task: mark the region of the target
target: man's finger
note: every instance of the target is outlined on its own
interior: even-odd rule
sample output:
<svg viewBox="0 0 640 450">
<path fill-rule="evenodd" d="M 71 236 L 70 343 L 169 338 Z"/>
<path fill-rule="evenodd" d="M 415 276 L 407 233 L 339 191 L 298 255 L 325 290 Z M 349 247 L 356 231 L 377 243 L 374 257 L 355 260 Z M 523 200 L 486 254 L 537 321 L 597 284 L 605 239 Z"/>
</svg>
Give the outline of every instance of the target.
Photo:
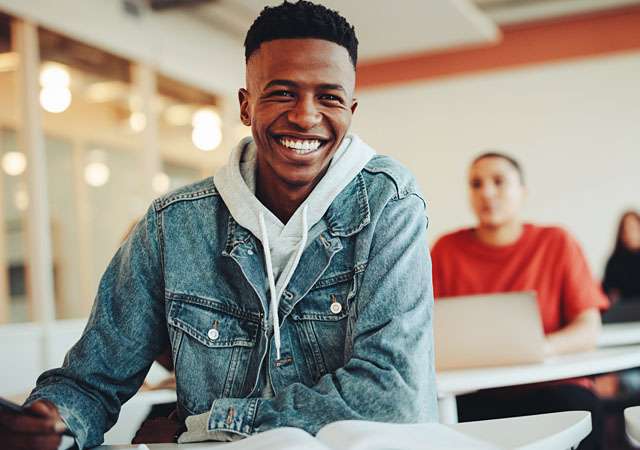
<svg viewBox="0 0 640 450">
<path fill-rule="evenodd" d="M 37 414 L 44 417 L 52 417 L 56 418 L 60 417 L 58 410 L 55 404 L 45 399 L 40 399 L 30 404 L 27 408 L 31 410 Z"/>
<path fill-rule="evenodd" d="M 21 434 L 12 434 L 3 439 L 2 449 L 31 450 L 35 449 L 42 450 L 56 450 L 61 442 L 61 436 L 56 434 L 47 434 L 43 435 L 39 434 L 31 434 L 27 435 Z"/>
<path fill-rule="evenodd" d="M 61 434 L 66 430 L 66 426 L 62 420 L 58 418 L 46 417 L 35 417 L 24 414 L 0 414 L 0 423 L 5 429 L 15 433 L 57 434 Z"/>
</svg>

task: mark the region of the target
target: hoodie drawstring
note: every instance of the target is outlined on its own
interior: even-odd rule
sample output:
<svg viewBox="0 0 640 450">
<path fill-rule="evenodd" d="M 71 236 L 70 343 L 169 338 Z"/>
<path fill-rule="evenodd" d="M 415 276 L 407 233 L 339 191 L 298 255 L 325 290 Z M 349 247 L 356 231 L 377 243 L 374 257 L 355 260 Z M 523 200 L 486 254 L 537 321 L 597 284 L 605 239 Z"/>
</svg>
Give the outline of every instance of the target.
<svg viewBox="0 0 640 450">
<path fill-rule="evenodd" d="M 280 350 L 281 346 L 280 333 L 280 327 L 278 313 L 279 302 L 282 292 L 276 293 L 275 283 L 268 235 L 264 218 L 264 214 L 261 210 L 259 214 L 259 219 L 262 237 L 262 242 L 264 253 L 270 293 L 270 304 L 273 326 L 273 333 L 276 350 L 276 360 L 281 359 Z M 302 234 L 300 243 L 297 250 L 293 264 L 282 285 L 281 292 L 287 286 L 298 264 L 307 241 L 308 235 L 308 223 L 307 214 L 308 206 L 304 204 L 302 212 Z"/>
</svg>

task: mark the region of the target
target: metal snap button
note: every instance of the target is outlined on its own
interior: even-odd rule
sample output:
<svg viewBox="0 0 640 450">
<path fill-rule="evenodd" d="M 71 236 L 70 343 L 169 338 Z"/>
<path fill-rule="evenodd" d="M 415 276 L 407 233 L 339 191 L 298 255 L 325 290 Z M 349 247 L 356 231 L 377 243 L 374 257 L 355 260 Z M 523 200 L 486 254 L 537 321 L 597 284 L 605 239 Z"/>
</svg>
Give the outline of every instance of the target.
<svg viewBox="0 0 640 450">
<path fill-rule="evenodd" d="M 219 333 L 217 329 L 216 329 L 213 328 L 208 331 L 207 336 L 210 338 L 208 339 L 214 340 L 218 339 L 219 335 Z"/>
<path fill-rule="evenodd" d="M 250 249 L 247 251 L 248 255 L 252 255 L 254 254 L 253 250 Z"/>
<path fill-rule="evenodd" d="M 341 312 L 342 310 L 342 305 L 338 302 L 333 302 L 330 307 L 331 312 L 335 314 L 337 314 Z"/>
</svg>

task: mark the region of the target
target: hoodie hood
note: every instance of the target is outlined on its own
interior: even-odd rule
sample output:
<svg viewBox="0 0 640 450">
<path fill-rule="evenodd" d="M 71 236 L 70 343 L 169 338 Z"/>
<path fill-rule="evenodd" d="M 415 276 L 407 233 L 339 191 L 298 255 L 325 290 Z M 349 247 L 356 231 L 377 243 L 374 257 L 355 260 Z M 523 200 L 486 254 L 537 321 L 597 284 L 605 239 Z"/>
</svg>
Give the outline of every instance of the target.
<svg viewBox="0 0 640 450">
<path fill-rule="evenodd" d="M 217 189 L 235 221 L 248 230 L 262 242 L 271 300 L 270 322 L 273 324 L 278 360 L 280 347 L 277 309 L 281 295 L 294 272 L 306 243 L 308 230 L 320 220 L 335 198 L 367 164 L 375 152 L 356 135 L 351 133 L 346 135 L 331 161 L 328 169 L 324 176 L 285 225 L 258 200 L 255 194 L 256 186 L 258 148 L 251 137 L 244 138 L 231 153 L 228 163 L 215 173 L 214 180 Z"/>
</svg>

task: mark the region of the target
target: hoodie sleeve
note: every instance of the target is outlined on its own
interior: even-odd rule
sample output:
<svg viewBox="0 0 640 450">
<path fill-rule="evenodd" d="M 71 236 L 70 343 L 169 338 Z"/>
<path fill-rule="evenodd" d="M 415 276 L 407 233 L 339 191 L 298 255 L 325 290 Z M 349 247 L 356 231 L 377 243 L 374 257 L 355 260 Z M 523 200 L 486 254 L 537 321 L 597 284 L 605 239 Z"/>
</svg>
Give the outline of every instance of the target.
<svg viewBox="0 0 640 450">
<path fill-rule="evenodd" d="M 222 398 L 214 401 L 209 413 L 208 431 L 227 431 L 245 436 L 279 427 L 298 427 L 314 434 L 325 425 L 334 421 L 354 419 L 404 423 L 437 421 L 437 403 L 434 371 L 432 326 L 433 300 L 430 257 L 425 234 L 427 225 L 424 202 L 418 194 L 409 194 L 389 201 L 368 226 L 371 237 L 368 262 L 355 300 L 353 330 L 345 345 L 350 348 L 350 358 L 345 365 L 325 375 L 313 386 L 294 383 L 281 390 L 272 398 Z"/>
</svg>

